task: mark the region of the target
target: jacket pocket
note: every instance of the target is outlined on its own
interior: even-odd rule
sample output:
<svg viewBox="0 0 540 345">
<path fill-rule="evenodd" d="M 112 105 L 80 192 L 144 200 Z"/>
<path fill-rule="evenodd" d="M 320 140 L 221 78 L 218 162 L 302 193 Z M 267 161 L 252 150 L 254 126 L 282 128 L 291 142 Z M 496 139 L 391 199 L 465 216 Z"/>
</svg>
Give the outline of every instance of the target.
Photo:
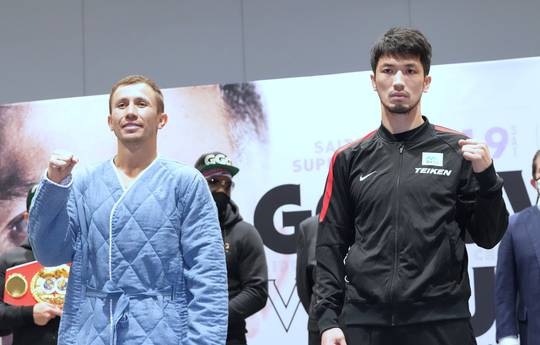
<svg viewBox="0 0 540 345">
<path fill-rule="evenodd" d="M 354 251 L 358 249 L 358 246 L 356 242 L 351 246 L 350 246 L 348 251 L 344 258 L 344 265 L 345 281 L 348 283 L 352 281 L 354 276 Z"/>
<path fill-rule="evenodd" d="M 362 244 L 356 243 L 350 247 L 345 263 L 345 273 L 346 277 L 345 284 L 345 294 L 346 300 L 372 304 L 377 303 L 385 302 L 385 290 L 390 272 L 388 264 L 381 263 L 376 254 L 368 256 L 364 251 Z"/>
</svg>

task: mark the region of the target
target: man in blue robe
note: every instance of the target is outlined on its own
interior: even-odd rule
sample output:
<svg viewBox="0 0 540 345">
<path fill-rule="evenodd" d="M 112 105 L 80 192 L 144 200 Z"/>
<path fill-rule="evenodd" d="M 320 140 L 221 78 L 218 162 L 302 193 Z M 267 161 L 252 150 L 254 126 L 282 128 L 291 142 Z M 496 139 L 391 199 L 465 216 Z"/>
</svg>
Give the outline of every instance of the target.
<svg viewBox="0 0 540 345">
<path fill-rule="evenodd" d="M 50 158 L 46 175 L 41 181 L 30 212 L 29 237 L 36 257 L 43 265 L 57 265 L 72 261 L 71 271 L 59 334 L 59 344 L 213 344 L 224 344 L 226 338 L 228 297 L 225 258 L 216 208 L 204 177 L 192 167 L 157 156 L 157 134 L 168 122 L 161 91 L 153 81 L 141 76 L 131 76 L 118 81 L 110 93 L 108 125 L 117 137 L 117 153 L 112 159 L 93 167 L 73 170 L 78 161 L 73 153 L 57 150 Z"/>
</svg>

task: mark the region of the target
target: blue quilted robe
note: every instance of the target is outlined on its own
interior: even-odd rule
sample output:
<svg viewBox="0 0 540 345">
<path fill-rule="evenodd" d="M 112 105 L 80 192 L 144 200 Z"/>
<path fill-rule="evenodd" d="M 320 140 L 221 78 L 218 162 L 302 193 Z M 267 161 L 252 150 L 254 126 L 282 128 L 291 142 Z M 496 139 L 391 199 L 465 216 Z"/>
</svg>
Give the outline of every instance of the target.
<svg viewBox="0 0 540 345">
<path fill-rule="evenodd" d="M 29 228 L 29 236 L 36 258 L 43 264 L 49 266 L 72 262 L 71 270 L 60 329 L 59 344 L 96 345 L 112 344 L 151 345 L 184 344 L 188 345 L 225 344 L 227 324 L 227 281 L 223 245 L 215 205 L 204 178 L 192 168 L 173 161 L 159 158 L 141 173 L 129 189 L 124 190 L 120 183 L 114 163 L 108 161 L 93 168 L 79 171 L 61 186 L 46 179 L 42 179 L 31 209 Z"/>
</svg>

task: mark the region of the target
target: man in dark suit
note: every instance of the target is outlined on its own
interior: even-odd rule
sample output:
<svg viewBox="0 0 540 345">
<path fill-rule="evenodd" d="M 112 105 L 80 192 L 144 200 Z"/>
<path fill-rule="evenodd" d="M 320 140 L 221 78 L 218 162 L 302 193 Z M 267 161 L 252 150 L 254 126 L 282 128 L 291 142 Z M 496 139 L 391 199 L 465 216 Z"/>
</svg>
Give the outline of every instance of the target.
<svg viewBox="0 0 540 345">
<path fill-rule="evenodd" d="M 297 291 L 302 304 L 308 315 L 308 345 L 320 345 L 320 337 L 316 319 L 313 313 L 313 306 L 315 302 L 315 297 L 314 292 L 316 260 L 315 255 L 315 250 L 317 238 L 318 216 L 313 216 L 299 223 L 299 232 L 297 238 L 297 250 L 296 273 Z"/>
<path fill-rule="evenodd" d="M 508 228 L 499 246 L 496 276 L 496 318 L 497 340 L 500 345 L 532 345 L 540 343 L 540 204 L 537 197 L 537 204 L 511 216 Z M 540 197 L 540 149 L 534 156 L 532 166 L 532 178 L 530 182 Z"/>
</svg>

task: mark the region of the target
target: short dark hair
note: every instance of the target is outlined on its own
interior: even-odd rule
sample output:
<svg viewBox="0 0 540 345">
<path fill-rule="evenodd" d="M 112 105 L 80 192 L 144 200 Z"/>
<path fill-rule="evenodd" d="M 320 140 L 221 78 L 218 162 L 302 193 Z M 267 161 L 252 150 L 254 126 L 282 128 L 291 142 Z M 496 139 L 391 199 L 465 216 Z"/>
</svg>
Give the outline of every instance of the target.
<svg viewBox="0 0 540 345">
<path fill-rule="evenodd" d="M 393 56 L 414 56 L 419 58 L 424 70 L 424 74 L 428 76 L 430 69 L 432 52 L 432 48 L 428 40 L 420 31 L 411 28 L 397 27 L 393 27 L 386 32 L 382 37 L 377 40 L 371 50 L 371 56 L 370 61 L 373 73 L 375 73 L 378 62 L 381 57 L 386 55 Z"/>
<path fill-rule="evenodd" d="M 123 78 L 116 82 L 112 87 L 111 91 L 109 95 L 109 113 L 112 114 L 112 99 L 116 91 L 119 87 L 124 86 L 142 83 L 148 85 L 155 93 L 157 105 L 157 110 L 159 114 L 164 113 L 164 104 L 163 95 L 161 90 L 158 86 L 155 81 L 144 76 L 140 75 L 131 75 Z"/>
<path fill-rule="evenodd" d="M 537 167 L 536 162 L 537 160 L 540 156 L 540 150 L 537 150 L 533 158 L 532 163 L 532 175 L 533 179 L 536 179 L 536 177 L 535 175 Z"/>
</svg>

